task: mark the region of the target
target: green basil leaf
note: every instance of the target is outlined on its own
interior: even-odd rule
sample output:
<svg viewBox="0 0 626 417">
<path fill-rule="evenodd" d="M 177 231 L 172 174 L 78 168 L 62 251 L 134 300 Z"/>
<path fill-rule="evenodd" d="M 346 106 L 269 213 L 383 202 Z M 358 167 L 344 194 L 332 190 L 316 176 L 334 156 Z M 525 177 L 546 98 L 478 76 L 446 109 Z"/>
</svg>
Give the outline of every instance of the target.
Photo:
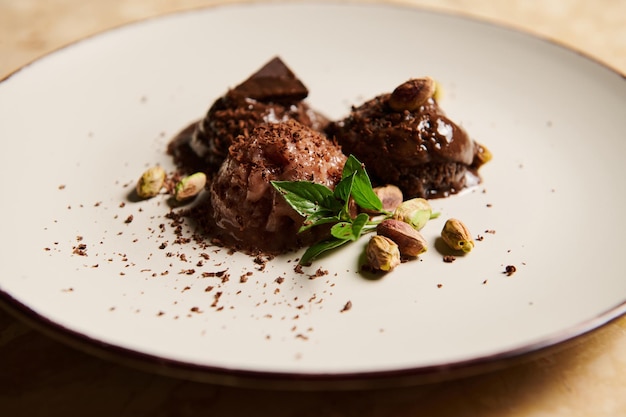
<svg viewBox="0 0 626 417">
<path fill-rule="evenodd" d="M 373 190 L 369 177 L 363 165 L 356 158 L 351 155 L 346 163 L 346 164 L 353 173 L 354 179 L 352 183 L 351 194 L 357 205 L 367 210 L 382 211 L 382 203 Z"/>
<path fill-rule="evenodd" d="M 342 176 L 342 180 L 336 185 L 333 193 L 334 197 L 344 203 L 347 203 L 351 194 L 354 180 L 354 173 L 346 176 Z"/>
<path fill-rule="evenodd" d="M 365 213 L 360 213 L 352 222 L 352 232 L 354 236 L 354 240 L 357 240 L 362 234 L 364 230 L 364 227 L 369 224 L 369 216 Z"/>
<path fill-rule="evenodd" d="M 335 238 L 354 241 L 358 240 L 361 235 L 363 231 L 364 226 L 368 224 L 369 220 L 369 216 L 364 213 L 360 213 L 356 218 L 349 221 L 337 222 L 331 229 L 331 233 Z"/>
<path fill-rule="evenodd" d="M 310 265 L 314 259 L 323 253 L 343 245 L 344 244 L 350 242 L 349 240 L 345 240 L 334 238 L 329 239 L 321 241 L 309 247 L 305 252 L 299 261 L 299 264 L 304 265 Z"/>
<path fill-rule="evenodd" d="M 352 175 L 356 173 L 358 171 L 363 169 L 363 165 L 354 155 L 350 155 L 344 165 L 342 173 L 342 179 Z"/>
<path fill-rule="evenodd" d="M 337 239 L 346 240 L 352 240 L 352 241 L 356 240 L 353 231 L 352 227 L 352 223 L 344 221 L 336 224 L 332 226 L 331 231 L 331 235 Z"/>
<path fill-rule="evenodd" d="M 307 217 L 298 231 L 300 233 L 307 230 L 311 228 L 322 224 L 335 223 L 339 221 L 335 211 L 322 210 Z"/>
<path fill-rule="evenodd" d="M 294 210 L 305 218 L 322 210 L 329 209 L 334 209 L 334 207 L 325 207 L 330 202 L 329 197 L 332 197 L 333 193 L 329 188 L 323 185 L 306 181 L 271 181 L 274 187 L 285 199 Z"/>
</svg>

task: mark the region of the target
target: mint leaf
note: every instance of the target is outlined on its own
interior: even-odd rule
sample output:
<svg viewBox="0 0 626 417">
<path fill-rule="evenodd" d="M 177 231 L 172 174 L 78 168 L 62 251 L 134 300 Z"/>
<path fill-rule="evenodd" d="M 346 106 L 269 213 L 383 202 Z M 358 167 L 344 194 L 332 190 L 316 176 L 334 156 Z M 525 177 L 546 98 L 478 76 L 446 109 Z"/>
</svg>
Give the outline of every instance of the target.
<svg viewBox="0 0 626 417">
<path fill-rule="evenodd" d="M 285 199 L 288 204 L 305 219 L 298 232 L 303 232 L 317 225 L 334 223 L 330 231 L 332 237 L 317 243 L 308 248 L 303 255 L 299 263 L 303 265 L 307 265 L 322 253 L 359 239 L 362 234 L 375 230 L 377 221 L 370 220 L 369 215 L 365 213 L 358 214 L 353 220 L 350 216 L 349 204 L 353 200 L 360 208 L 378 212 L 382 212 L 382 203 L 371 187 L 371 183 L 362 163 L 351 154 L 345 164 L 342 171 L 342 178 L 333 190 L 323 185 L 306 181 L 271 181 L 272 185 Z"/>
<path fill-rule="evenodd" d="M 354 241 L 358 240 L 362 233 L 364 226 L 369 222 L 369 217 L 366 213 L 361 213 L 354 219 L 348 222 L 340 222 L 334 225 L 331 229 L 331 233 L 335 238 Z"/>
<path fill-rule="evenodd" d="M 340 181 L 335 187 L 333 195 L 337 199 L 347 203 L 351 194 L 354 180 L 354 173 L 347 175 L 342 175 L 342 179 Z"/>
<path fill-rule="evenodd" d="M 352 223 L 344 221 L 343 222 L 339 222 L 332 226 L 331 231 L 331 235 L 337 239 L 346 240 L 350 240 L 354 241 L 355 239 L 352 227 Z"/>
<path fill-rule="evenodd" d="M 342 173 L 342 179 L 352 175 L 358 171 L 363 169 L 363 165 L 354 155 L 350 155 L 347 160 L 344 166 Z"/>
<path fill-rule="evenodd" d="M 355 240 L 359 238 L 362 234 L 369 222 L 370 222 L 369 217 L 366 213 L 360 213 L 352 222 L 352 229 L 354 234 L 356 238 Z"/>
<path fill-rule="evenodd" d="M 342 173 L 342 177 L 350 175 L 354 178 L 351 185 L 351 195 L 354 199 L 357 205 L 367 210 L 382 211 L 382 203 L 373 190 L 369 177 L 364 168 L 363 164 L 356 159 L 353 155 L 350 155 L 344 167 L 344 171 Z"/>
<path fill-rule="evenodd" d="M 299 261 L 299 264 L 304 265 L 310 265 L 314 259 L 318 257 L 321 254 L 327 251 L 338 247 L 344 244 L 349 242 L 349 240 L 339 239 L 335 238 L 331 238 L 326 240 L 321 241 L 309 247 L 305 252 Z"/>
<path fill-rule="evenodd" d="M 335 211 L 327 210 L 321 210 L 307 217 L 306 217 L 302 225 L 298 231 L 300 233 L 318 225 L 330 223 L 335 223 L 339 221 Z"/>
<path fill-rule="evenodd" d="M 278 192 L 281 193 L 290 206 L 302 216 L 306 218 L 323 210 L 335 211 L 337 208 L 334 202 L 333 193 L 329 188 L 321 184 L 305 181 L 272 181 L 271 183 Z"/>
</svg>

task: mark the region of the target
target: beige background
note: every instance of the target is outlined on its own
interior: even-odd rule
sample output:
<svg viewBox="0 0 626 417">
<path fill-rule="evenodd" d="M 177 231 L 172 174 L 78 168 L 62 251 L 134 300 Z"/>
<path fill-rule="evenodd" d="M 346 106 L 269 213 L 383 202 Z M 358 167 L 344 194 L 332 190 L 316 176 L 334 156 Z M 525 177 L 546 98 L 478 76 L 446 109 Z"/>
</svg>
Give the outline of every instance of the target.
<svg viewBox="0 0 626 417">
<path fill-rule="evenodd" d="M 613 417 L 626 416 L 626 318 L 620 319 L 560 350 L 487 374 L 414 387 L 371 392 L 292 393 L 223 387 L 162 377 L 98 359 L 55 342 L 0 310 L 0 416 L 179 416 L 204 415 L 237 416 L 265 415 L 278 416 L 344 416 L 523 417 Z M 207 0 L 0 0 L 0 79 L 27 63 L 49 52 L 83 37 L 129 22 L 174 11 L 221 3 Z M 502 1 L 480 0 L 406 0 L 393 2 L 453 12 L 489 20 L 530 32 L 574 48 L 626 74 L 626 0 L 514 0 Z"/>
</svg>

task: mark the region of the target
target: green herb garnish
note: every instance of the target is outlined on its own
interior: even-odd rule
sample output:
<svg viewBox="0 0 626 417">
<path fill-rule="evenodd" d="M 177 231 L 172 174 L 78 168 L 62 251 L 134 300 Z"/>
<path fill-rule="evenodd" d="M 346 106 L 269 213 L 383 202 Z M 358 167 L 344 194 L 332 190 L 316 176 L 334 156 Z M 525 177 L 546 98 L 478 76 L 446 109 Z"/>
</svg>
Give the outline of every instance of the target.
<svg viewBox="0 0 626 417">
<path fill-rule="evenodd" d="M 288 204 L 305 219 L 298 233 L 319 225 L 333 223 L 330 237 L 313 245 L 306 250 L 299 262 L 303 265 L 308 265 L 321 254 L 350 242 L 358 240 L 362 234 L 374 230 L 380 220 L 372 220 L 367 213 L 359 213 L 354 219 L 350 217 L 349 204 L 350 196 L 360 208 L 389 215 L 389 213 L 383 213 L 382 203 L 374 191 L 369 178 L 362 163 L 351 155 L 347 159 L 342 172 L 342 178 L 333 190 L 323 185 L 306 181 L 272 181 L 272 185 L 285 199 Z"/>
</svg>

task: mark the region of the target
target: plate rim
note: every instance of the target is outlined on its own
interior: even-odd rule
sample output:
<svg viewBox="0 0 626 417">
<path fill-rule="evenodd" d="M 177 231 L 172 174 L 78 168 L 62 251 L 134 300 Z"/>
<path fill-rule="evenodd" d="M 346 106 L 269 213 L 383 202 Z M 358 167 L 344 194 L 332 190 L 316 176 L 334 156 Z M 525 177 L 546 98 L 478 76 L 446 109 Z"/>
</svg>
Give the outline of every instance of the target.
<svg viewBox="0 0 626 417">
<path fill-rule="evenodd" d="M 0 289 L 0 307 L 36 330 L 67 346 L 99 358 L 140 370 L 165 376 L 198 382 L 246 388 L 297 391 L 342 390 L 376 389 L 434 383 L 496 371 L 565 349 L 626 314 L 626 301 L 614 306 L 605 312 L 545 338 L 515 348 L 464 360 L 425 366 L 379 371 L 326 373 L 279 372 L 236 369 L 192 363 L 159 356 L 127 348 L 93 338 L 80 332 L 68 328 L 41 315 Z"/>
<path fill-rule="evenodd" d="M 436 382 L 498 370 L 516 363 L 530 360 L 536 356 L 542 356 L 575 342 L 626 314 L 626 299 L 614 306 L 595 316 L 542 338 L 514 348 L 462 360 L 433 365 L 378 371 L 325 373 L 279 372 L 237 369 L 193 363 L 159 356 L 105 342 L 64 326 L 38 313 L 0 288 L 0 308 L 39 331 L 66 345 L 95 356 L 139 369 L 167 376 L 217 384 L 257 388 L 299 390 L 339 390 L 366 389 Z M 451 17 L 462 20 L 475 22 L 550 44 L 564 51 L 570 52 L 611 72 L 626 82 L 626 73 L 588 53 L 564 44 L 556 40 L 527 31 L 515 26 L 462 12 L 442 10 L 431 7 L 393 3 L 378 0 L 362 3 L 341 0 L 323 1 L 308 0 L 295 3 L 284 0 L 269 3 L 249 0 L 234 3 L 219 3 L 166 12 L 121 23 L 74 40 L 37 57 L 4 75 L 0 80 L 0 85 L 19 73 L 60 52 L 89 40 L 123 29 L 141 25 L 147 22 L 224 8 L 268 7 L 335 6 L 362 8 L 392 8 Z"/>
</svg>

